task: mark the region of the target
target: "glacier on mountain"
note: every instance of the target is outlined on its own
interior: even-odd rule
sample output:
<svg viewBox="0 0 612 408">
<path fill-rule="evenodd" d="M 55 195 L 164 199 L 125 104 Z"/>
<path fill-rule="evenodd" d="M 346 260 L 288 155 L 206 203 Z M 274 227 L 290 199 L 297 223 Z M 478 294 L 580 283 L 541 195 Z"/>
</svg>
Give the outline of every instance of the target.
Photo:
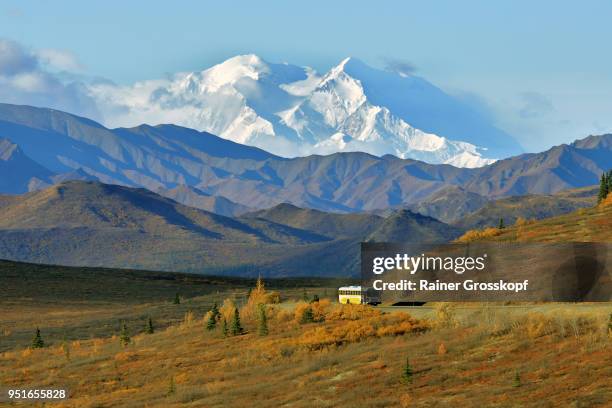
<svg viewBox="0 0 612 408">
<path fill-rule="evenodd" d="M 480 167 L 503 157 L 520 152 L 518 144 L 457 101 L 421 78 L 376 70 L 353 58 L 347 58 L 323 75 L 308 67 L 269 63 L 254 54 L 234 57 L 203 71 L 174 74 L 170 79 L 142 81 L 126 87 L 105 83 L 91 85 L 90 92 L 102 110 L 107 125 L 128 127 L 143 123 L 153 124 L 172 123 L 212 133 L 233 141 L 258 147 L 285 157 L 353 151 L 360 151 L 379 156 L 390 154 L 403 158 L 411 158 L 433 163 L 445 163 L 460 167 Z"/>
</svg>

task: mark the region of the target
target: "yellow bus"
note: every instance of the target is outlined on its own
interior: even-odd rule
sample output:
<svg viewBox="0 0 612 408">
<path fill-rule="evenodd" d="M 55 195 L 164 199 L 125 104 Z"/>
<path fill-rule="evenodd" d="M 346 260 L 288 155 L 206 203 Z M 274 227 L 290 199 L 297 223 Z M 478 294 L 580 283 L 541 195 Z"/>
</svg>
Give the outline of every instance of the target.
<svg viewBox="0 0 612 408">
<path fill-rule="evenodd" d="M 369 288 L 363 288 L 363 290 L 361 286 L 347 286 L 338 288 L 338 297 L 339 303 L 344 304 L 366 304 L 377 305 L 381 303 L 379 296 L 373 291 Z"/>
</svg>

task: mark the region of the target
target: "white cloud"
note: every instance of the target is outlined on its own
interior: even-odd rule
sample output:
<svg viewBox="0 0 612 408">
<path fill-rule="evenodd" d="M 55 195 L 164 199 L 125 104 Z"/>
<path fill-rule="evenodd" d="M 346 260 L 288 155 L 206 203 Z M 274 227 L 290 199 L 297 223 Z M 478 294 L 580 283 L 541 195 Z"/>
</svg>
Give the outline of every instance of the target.
<svg viewBox="0 0 612 408">
<path fill-rule="evenodd" d="M 35 52 L 35 54 L 39 60 L 50 67 L 61 71 L 76 72 L 81 72 L 85 69 L 78 60 L 74 54 L 68 51 L 56 49 L 42 49 Z"/>
<path fill-rule="evenodd" d="M 75 72 L 82 68 L 74 56 L 68 52 L 50 49 L 33 51 L 26 48 L 14 41 L 0 38 L 0 102 L 5 103 L 20 104 L 49 107 L 96 119 L 101 119 L 94 99 L 90 95 L 87 86 L 73 74 L 68 75 L 56 71 L 69 72 Z"/>
</svg>

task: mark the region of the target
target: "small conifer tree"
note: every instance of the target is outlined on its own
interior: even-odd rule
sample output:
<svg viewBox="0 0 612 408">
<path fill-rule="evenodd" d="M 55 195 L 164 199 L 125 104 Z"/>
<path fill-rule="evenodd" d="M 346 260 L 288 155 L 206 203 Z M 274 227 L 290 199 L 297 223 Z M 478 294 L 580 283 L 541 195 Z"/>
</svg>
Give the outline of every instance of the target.
<svg viewBox="0 0 612 408">
<path fill-rule="evenodd" d="M 217 319 L 215 314 L 213 310 L 211 310 L 210 314 L 209 312 L 209 317 L 206 325 L 206 329 L 210 331 L 214 330 L 216 327 Z"/>
<path fill-rule="evenodd" d="M 175 394 L 176 390 L 176 388 L 175 381 L 173 376 L 171 376 L 169 380 L 167 395 L 170 395 Z"/>
<path fill-rule="evenodd" d="M 500 229 L 500 230 L 505 228 L 504 218 L 500 218 L 499 222 L 498 229 Z"/>
<path fill-rule="evenodd" d="M 131 341 L 131 339 L 128 333 L 127 327 L 125 323 L 122 323 L 121 328 L 119 339 L 122 346 L 127 346 Z"/>
<path fill-rule="evenodd" d="M 212 315 L 213 315 L 216 320 L 219 320 L 221 315 L 217 302 L 215 302 L 212 307 L 211 310 Z"/>
<path fill-rule="evenodd" d="M 303 294 L 303 299 L 305 302 L 309 302 L 309 298 L 306 290 L 304 287 Z"/>
<path fill-rule="evenodd" d="M 413 377 L 413 372 L 412 368 L 410 364 L 409 358 L 406 358 L 406 362 L 402 373 L 402 380 L 407 383 L 412 383 Z"/>
<path fill-rule="evenodd" d="M 224 337 L 228 337 L 229 333 L 229 330 L 226 318 L 224 317 L 222 320 L 222 332 Z"/>
<path fill-rule="evenodd" d="M 71 359 L 70 350 L 70 346 L 68 342 L 65 333 L 62 340 L 62 350 L 67 361 L 70 361 Z"/>
<path fill-rule="evenodd" d="M 268 335 L 268 328 L 267 321 L 266 308 L 264 304 L 259 304 L 258 307 L 258 333 L 260 336 L 264 336 Z"/>
<path fill-rule="evenodd" d="M 234 313 L 231 324 L 231 333 L 234 337 L 235 336 L 243 334 L 244 330 L 241 325 L 240 316 L 238 309 L 239 308 L 234 308 Z"/>
<path fill-rule="evenodd" d="M 515 374 L 513 382 L 513 387 L 520 387 L 521 385 L 521 380 L 520 375 L 518 371 L 516 371 Z"/>
<path fill-rule="evenodd" d="M 177 305 L 181 303 L 179 294 L 177 293 L 176 292 L 173 302 L 173 304 Z"/>
<path fill-rule="evenodd" d="M 42 338 L 41 333 L 38 327 L 37 326 L 35 334 L 32 341 L 31 348 L 34 349 L 43 348 L 44 346 L 44 342 Z"/>
<path fill-rule="evenodd" d="M 607 193 L 608 183 L 606 179 L 606 175 L 602 174 L 600 178 L 600 185 L 599 189 L 597 202 L 598 204 L 602 202 L 606 197 Z"/>
<path fill-rule="evenodd" d="M 148 334 L 153 334 L 154 332 L 154 328 L 151 317 L 149 317 L 147 323 L 145 332 Z"/>
<path fill-rule="evenodd" d="M 304 309 L 300 321 L 302 324 L 310 323 L 314 322 L 314 315 L 313 311 L 311 307 L 308 307 Z"/>
</svg>

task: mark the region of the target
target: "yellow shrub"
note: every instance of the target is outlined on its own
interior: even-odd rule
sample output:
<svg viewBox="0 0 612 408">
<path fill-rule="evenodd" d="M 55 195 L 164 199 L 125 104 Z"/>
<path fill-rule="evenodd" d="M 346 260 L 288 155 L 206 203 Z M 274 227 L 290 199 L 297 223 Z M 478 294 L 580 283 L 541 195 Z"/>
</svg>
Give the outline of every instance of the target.
<svg viewBox="0 0 612 408">
<path fill-rule="evenodd" d="M 600 206 L 603 207 L 612 206 L 612 193 L 609 193 L 605 199 L 601 201 Z"/>
<path fill-rule="evenodd" d="M 281 309 L 272 317 L 276 320 L 280 322 L 286 322 L 290 321 L 294 319 L 294 313 L 291 312 L 287 310 Z"/>
<path fill-rule="evenodd" d="M 339 346 L 343 344 L 358 342 L 368 338 L 375 337 L 394 336 L 427 331 L 429 327 L 426 322 L 417 320 L 405 313 L 397 313 L 392 315 L 380 315 L 373 316 L 359 320 L 348 320 L 340 321 L 338 325 L 331 327 L 322 327 L 320 326 L 305 332 L 298 340 L 298 344 L 311 350 L 317 350 L 332 346 Z"/>
<path fill-rule="evenodd" d="M 516 220 L 514 225 L 518 227 L 520 227 L 532 224 L 536 222 L 536 220 L 534 219 L 527 219 L 522 217 L 518 217 Z"/>
<path fill-rule="evenodd" d="M 344 304 L 336 307 L 327 315 L 327 319 L 331 321 L 344 320 L 357 320 L 381 315 L 381 312 L 369 306 L 365 305 L 344 305 Z"/>
<path fill-rule="evenodd" d="M 497 236 L 501 234 L 502 230 L 497 228 L 490 227 L 482 229 L 469 230 L 455 241 L 461 243 L 474 241 L 481 240 Z"/>
<path fill-rule="evenodd" d="M 435 308 L 436 314 L 436 320 L 435 322 L 438 327 L 452 327 L 456 325 L 455 318 L 455 313 L 454 306 L 449 303 L 438 303 Z"/>
<path fill-rule="evenodd" d="M 222 320 L 224 317 L 228 323 L 231 322 L 234 315 L 234 311 L 236 307 L 235 304 L 232 299 L 226 298 L 223 303 L 223 304 L 220 309 L 221 316 Z"/>
<path fill-rule="evenodd" d="M 447 349 L 444 343 L 440 343 L 440 344 L 437 351 L 438 355 L 445 355 L 447 353 Z"/>
<path fill-rule="evenodd" d="M 312 312 L 314 322 L 319 322 L 324 321 L 326 317 L 325 313 L 325 309 L 320 307 L 317 302 L 311 303 L 301 302 L 297 304 L 294 313 L 294 320 L 299 323 L 302 322 L 302 319 L 307 309 L 310 309 Z"/>
<path fill-rule="evenodd" d="M 256 321 L 259 304 L 276 304 L 280 303 L 280 293 L 275 291 L 267 291 L 261 277 L 259 277 L 257 281 L 256 286 L 250 293 L 246 304 L 241 310 L 241 316 L 247 321 Z"/>
</svg>

